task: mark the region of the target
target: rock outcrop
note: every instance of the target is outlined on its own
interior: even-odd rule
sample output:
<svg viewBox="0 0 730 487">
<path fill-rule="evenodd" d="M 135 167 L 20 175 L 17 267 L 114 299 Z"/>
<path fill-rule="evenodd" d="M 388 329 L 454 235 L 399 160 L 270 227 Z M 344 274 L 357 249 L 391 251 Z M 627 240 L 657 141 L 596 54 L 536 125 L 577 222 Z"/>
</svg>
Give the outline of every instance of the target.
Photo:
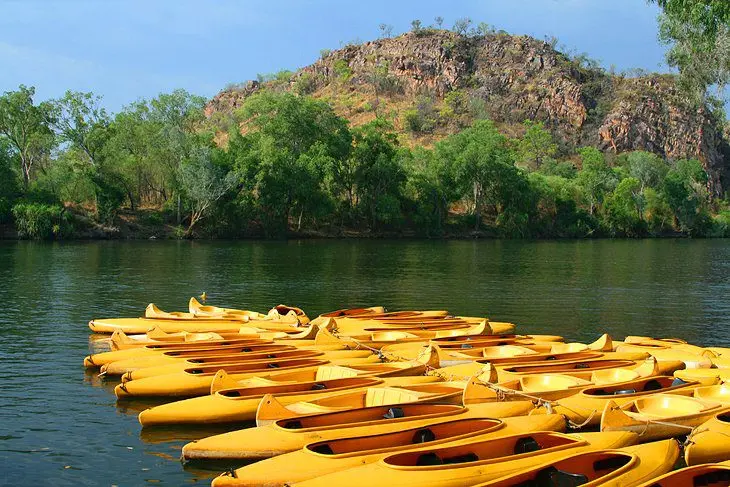
<svg viewBox="0 0 730 487">
<path fill-rule="evenodd" d="M 424 97 L 439 105 L 450 93 L 459 92 L 472 103 L 479 102 L 487 116 L 504 125 L 519 124 L 526 119 L 543 121 L 568 150 L 581 145 L 595 145 L 612 152 L 647 150 L 671 159 L 698 158 L 705 166 L 710 176 L 710 190 L 719 196 L 730 187 L 730 147 L 721 127 L 707 109 L 689 104 L 676 89 L 671 76 L 655 74 L 633 78 L 609 74 L 589 64 L 570 59 L 547 43 L 528 37 L 497 33 L 474 37 L 462 36 L 450 31 L 428 30 L 345 47 L 324 56 L 313 64 L 294 73 L 288 83 L 275 82 L 278 89 L 291 89 L 329 98 L 340 114 L 353 119 L 352 101 L 338 105 L 336 95 L 358 93 L 367 98 L 399 107 L 414 107 Z M 249 82 L 243 86 L 222 91 L 211 100 L 206 108 L 206 115 L 234 111 L 248 96 L 268 83 Z M 445 136 L 460 127 L 441 121 L 433 133 L 434 138 Z"/>
</svg>

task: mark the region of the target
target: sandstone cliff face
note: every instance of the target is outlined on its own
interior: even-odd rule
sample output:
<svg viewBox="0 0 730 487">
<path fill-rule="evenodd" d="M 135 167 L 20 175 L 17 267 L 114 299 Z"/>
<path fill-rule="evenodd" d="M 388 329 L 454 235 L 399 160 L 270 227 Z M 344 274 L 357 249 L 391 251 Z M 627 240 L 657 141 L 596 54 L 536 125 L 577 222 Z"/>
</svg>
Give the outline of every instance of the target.
<svg viewBox="0 0 730 487">
<path fill-rule="evenodd" d="M 730 187 L 730 148 L 726 138 L 706 110 L 693 107 L 684 102 L 668 75 L 627 78 L 607 74 L 572 61 L 546 43 L 526 36 L 512 36 L 500 33 L 477 37 L 465 37 L 449 31 L 430 31 L 425 34 L 408 33 L 396 38 L 378 40 L 337 50 L 294 74 L 286 89 L 296 89 L 297 81 L 306 77 L 310 84 L 308 91 L 316 95 L 332 89 L 369 95 L 394 106 L 412 106 L 418 97 L 426 97 L 440 103 L 449 93 L 459 90 L 471 99 L 481 101 L 489 117 L 502 124 L 518 124 L 527 119 L 543 121 L 567 148 L 590 144 L 599 146 L 608 151 L 648 150 L 671 159 L 695 157 L 701 160 L 710 174 L 712 192 L 719 195 Z M 241 88 L 223 91 L 211 100 L 206 108 L 208 117 L 217 111 L 229 112 L 236 109 L 246 97 L 262 87 L 257 82 L 250 82 Z M 384 76 L 390 81 L 391 91 L 378 93 L 376 85 Z M 434 136 L 444 136 L 458 127 L 444 126 Z M 342 108 L 343 116 L 353 115 Z"/>
</svg>

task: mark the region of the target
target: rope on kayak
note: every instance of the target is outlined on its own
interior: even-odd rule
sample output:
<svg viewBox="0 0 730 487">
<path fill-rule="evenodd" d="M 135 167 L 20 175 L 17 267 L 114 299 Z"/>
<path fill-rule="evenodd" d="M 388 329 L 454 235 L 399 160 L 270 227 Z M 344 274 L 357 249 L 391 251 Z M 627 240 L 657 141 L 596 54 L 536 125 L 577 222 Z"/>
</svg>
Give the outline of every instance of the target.
<svg viewBox="0 0 730 487">
<path fill-rule="evenodd" d="M 480 379 L 477 374 L 470 376 L 460 376 L 443 374 L 439 369 L 426 365 L 426 374 L 433 375 L 439 377 L 445 381 L 473 381 L 494 391 L 496 395 L 497 401 L 502 402 L 506 400 L 508 396 L 519 396 L 530 400 L 535 404 L 535 408 L 545 407 L 548 414 L 554 414 L 554 408 L 560 406 L 570 411 L 579 417 L 584 417 L 582 414 L 556 401 L 552 401 L 520 391 L 515 390 Z M 345 340 L 349 340 L 356 344 L 357 348 L 362 348 L 367 349 L 378 355 L 381 360 L 400 361 L 418 361 L 426 353 L 430 351 L 429 347 L 426 347 L 413 359 L 400 356 L 391 352 L 386 352 L 369 346 L 352 337 L 339 335 L 336 330 L 331 330 L 332 334 L 338 338 Z M 580 429 L 590 424 L 598 412 L 595 408 L 582 423 L 577 423 L 566 417 L 568 425 L 571 429 Z"/>
<path fill-rule="evenodd" d="M 683 429 L 687 429 L 691 431 L 695 429 L 694 427 L 665 421 L 647 419 L 644 423 L 644 429 L 640 434 L 639 432 L 639 436 L 643 436 L 648 430 L 650 424 L 656 424 L 664 426 L 674 427 Z"/>
</svg>

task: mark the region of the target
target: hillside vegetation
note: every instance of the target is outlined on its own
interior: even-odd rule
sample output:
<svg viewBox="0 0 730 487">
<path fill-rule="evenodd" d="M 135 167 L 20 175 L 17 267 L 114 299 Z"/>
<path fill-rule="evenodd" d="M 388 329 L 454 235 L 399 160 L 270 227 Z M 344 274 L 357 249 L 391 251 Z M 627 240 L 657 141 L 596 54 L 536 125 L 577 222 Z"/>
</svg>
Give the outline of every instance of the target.
<svg viewBox="0 0 730 487">
<path fill-rule="evenodd" d="M 461 33 L 420 27 L 409 33 L 324 53 L 316 63 L 294 72 L 283 71 L 225 89 L 209 102 L 181 90 L 135 103 L 114 116 L 105 112 L 94 95 L 69 92 L 64 98 L 36 104 L 33 89 L 22 87 L 0 99 L 0 219 L 28 238 L 79 236 L 276 237 L 290 235 L 339 236 L 357 235 L 486 236 L 533 238 L 666 235 L 729 236 L 730 212 L 725 196 L 730 162 L 722 117 L 705 105 L 682 95 L 671 76 L 650 74 L 632 77 L 607 73 L 585 57 L 563 55 L 550 43 L 488 31 Z"/>
</svg>

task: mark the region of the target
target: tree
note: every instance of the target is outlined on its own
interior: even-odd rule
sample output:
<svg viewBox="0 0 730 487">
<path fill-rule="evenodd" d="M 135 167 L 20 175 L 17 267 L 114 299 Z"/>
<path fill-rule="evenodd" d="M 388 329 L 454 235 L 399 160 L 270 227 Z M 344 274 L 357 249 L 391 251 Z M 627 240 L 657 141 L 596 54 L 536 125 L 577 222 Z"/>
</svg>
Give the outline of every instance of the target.
<svg viewBox="0 0 730 487">
<path fill-rule="evenodd" d="M 102 98 L 89 93 L 67 91 L 63 97 L 52 102 L 53 118 L 52 126 L 58 133 L 62 141 L 67 142 L 84 153 L 92 166 L 98 165 L 104 147 L 108 139 L 108 128 L 111 121 L 105 109 L 100 104 Z"/>
<path fill-rule="evenodd" d="M 476 31 L 477 34 L 482 36 L 486 36 L 495 32 L 495 27 L 491 25 L 484 22 L 480 22 L 477 26 Z"/>
<path fill-rule="evenodd" d="M 667 173 L 669 168 L 665 161 L 655 154 L 643 151 L 632 151 L 627 156 L 627 165 L 629 174 L 640 181 L 642 193 L 645 188 L 657 188 L 661 186 Z"/>
<path fill-rule="evenodd" d="M 441 29 L 443 25 L 444 19 L 442 16 L 438 16 L 434 19 L 436 27 L 436 28 Z"/>
<path fill-rule="evenodd" d="M 379 29 L 381 33 L 381 38 L 388 38 L 392 37 L 393 33 L 393 26 L 388 24 L 382 23 L 379 25 Z"/>
<path fill-rule="evenodd" d="M 463 17 L 465 18 L 460 18 L 455 21 L 452 30 L 458 34 L 463 36 L 467 34 L 472 23 L 471 19 L 467 17 Z"/>
<path fill-rule="evenodd" d="M 668 173 L 664 181 L 664 192 L 667 202 L 674 213 L 676 223 L 682 232 L 692 233 L 697 231 L 697 224 L 702 221 L 697 217 L 705 208 L 709 195 L 707 189 L 708 176 L 700 162 L 696 160 L 679 160 Z"/>
<path fill-rule="evenodd" d="M 27 189 L 30 182 L 33 169 L 38 162 L 48 155 L 55 142 L 53 134 L 49 126 L 49 121 L 51 117 L 51 108 L 48 103 L 34 104 L 35 88 L 21 85 L 18 90 L 6 92 L 0 99 L 0 132 L 9 142 L 11 148 L 18 155 L 24 186 Z"/>
<path fill-rule="evenodd" d="M 215 165 L 212 161 L 212 153 L 214 149 L 207 147 L 196 146 L 180 166 L 179 175 L 181 188 L 190 207 L 190 221 L 185 235 L 191 235 L 195 225 L 205 218 L 210 211 L 213 205 L 231 189 L 235 183 L 236 179 L 234 173 L 228 173 L 222 168 Z"/>
<path fill-rule="evenodd" d="M 229 148 L 244 191 L 254 193 L 265 218 L 282 229 L 287 229 L 292 211 L 299 210 L 298 219 L 300 223 L 305 214 L 314 212 L 325 199 L 325 176 L 328 168 L 336 173 L 337 162 L 346 159 L 350 149 L 351 137 L 346 121 L 336 115 L 326 102 L 284 93 L 261 92 L 249 98 L 237 113 L 240 120 L 246 120 L 246 135 L 232 137 Z"/>
<path fill-rule="evenodd" d="M 19 189 L 17 185 L 17 177 L 12 167 L 13 166 L 12 155 L 9 143 L 6 139 L 0 137 L 0 223 L 4 223 L 10 217 L 12 205 L 19 193 Z"/>
<path fill-rule="evenodd" d="M 584 189 L 584 193 L 589 205 L 589 213 L 593 216 L 596 207 L 603 203 L 605 194 L 610 191 L 615 183 L 615 177 L 613 173 L 606 163 L 604 156 L 598 149 L 590 147 L 586 147 L 579 150 L 582 160 L 582 169 L 579 173 L 577 178 L 578 182 Z"/>
<path fill-rule="evenodd" d="M 411 21 L 411 31 L 417 34 L 421 32 L 423 28 L 421 20 L 417 19 Z"/>
<path fill-rule="evenodd" d="M 486 120 L 477 121 L 472 127 L 449 137 L 437 145 L 436 150 L 438 157 L 445 161 L 450 161 L 455 181 L 460 191 L 461 196 L 472 201 L 472 212 L 475 222 L 475 230 L 479 228 L 484 214 L 491 214 L 495 219 L 495 223 L 506 228 L 510 233 L 519 232 L 523 224 L 527 223 L 527 212 L 529 185 L 523 173 L 514 165 L 515 155 L 510 149 L 506 137 L 498 132 L 493 122 Z"/>
<path fill-rule="evenodd" d="M 357 190 L 359 206 L 368 217 L 371 228 L 375 228 L 380 221 L 386 223 L 394 220 L 400 213 L 400 203 L 402 187 L 405 181 L 405 174 L 398 159 L 397 146 L 397 137 L 392 131 L 392 125 L 382 120 L 377 119 L 353 130 L 353 148 L 350 156 L 354 167 L 354 180 Z"/>
<path fill-rule="evenodd" d="M 525 129 L 525 133 L 518 143 L 518 152 L 522 161 L 538 169 L 546 159 L 551 158 L 557 153 L 557 146 L 551 133 L 545 129 L 542 122 L 536 122 L 529 120 L 525 120 L 524 125 Z"/>
<path fill-rule="evenodd" d="M 415 205 L 414 218 L 419 227 L 429 234 L 431 230 L 441 231 L 448 215 L 448 207 L 450 203 L 459 199 L 460 195 L 456 191 L 450 164 L 445 160 L 436 156 L 435 151 L 426 149 L 422 147 L 415 147 L 404 159 L 404 169 L 407 175 L 406 180 L 406 192 Z"/>
<path fill-rule="evenodd" d="M 642 190 L 641 183 L 637 178 L 630 177 L 621 180 L 613 192 L 609 197 L 606 204 L 607 208 L 608 219 L 611 226 L 626 235 L 633 236 L 639 235 L 643 232 L 644 218 L 643 214 L 646 203 Z"/>
<path fill-rule="evenodd" d="M 671 46 L 666 57 L 670 65 L 679 68 L 681 86 L 689 93 L 701 100 L 706 96 L 709 87 L 716 85 L 721 93 L 730 79 L 730 3 L 726 0 L 653 0 L 664 10 L 660 18 L 660 40 Z"/>
</svg>

